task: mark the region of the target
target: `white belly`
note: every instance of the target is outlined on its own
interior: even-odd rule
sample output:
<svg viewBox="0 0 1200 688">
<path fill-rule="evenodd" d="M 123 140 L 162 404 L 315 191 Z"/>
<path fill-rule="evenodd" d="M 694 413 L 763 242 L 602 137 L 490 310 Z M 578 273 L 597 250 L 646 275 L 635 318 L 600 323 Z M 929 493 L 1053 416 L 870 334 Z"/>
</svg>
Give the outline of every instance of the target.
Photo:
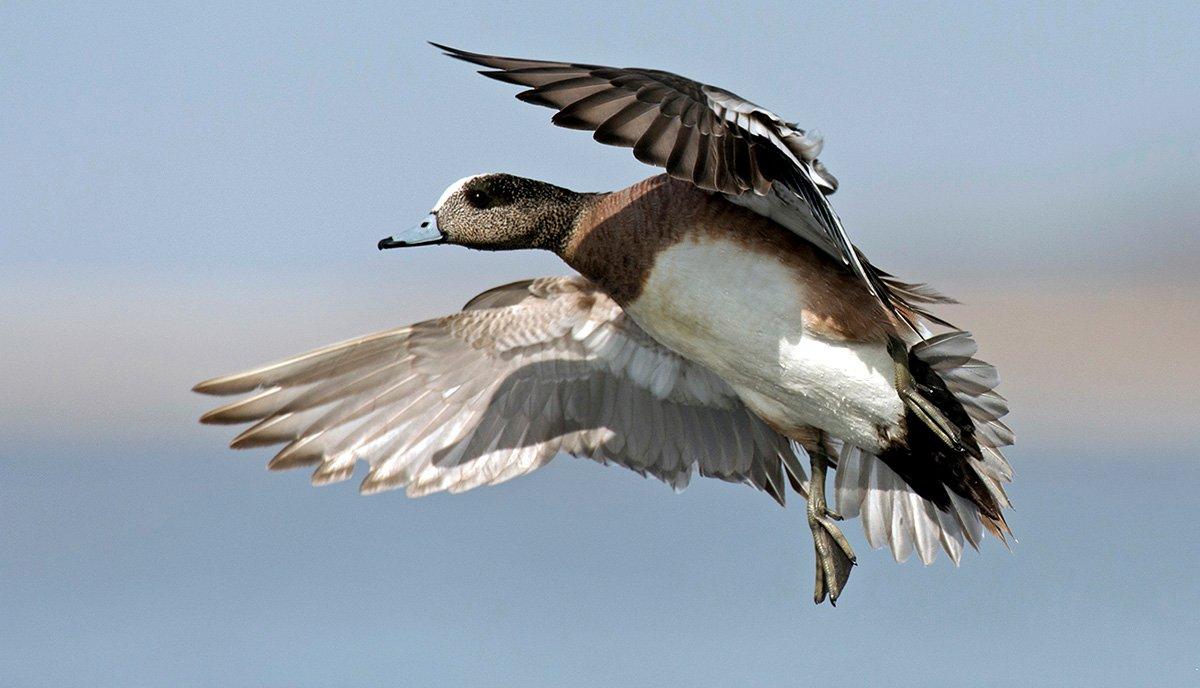
<svg viewBox="0 0 1200 688">
<path fill-rule="evenodd" d="M 768 255 L 755 253 L 732 241 L 712 239 L 688 240 L 660 252 L 639 297 L 626 308 L 631 317 L 660 343 L 701 364 L 727 381 L 752 410 L 781 429 L 812 426 L 869 451 L 881 450 L 881 433 L 897 430 L 904 416 L 904 406 L 894 388 L 894 364 L 884 342 L 857 343 L 821 337 L 804 327 L 805 288 L 794 271 Z"/>
</svg>

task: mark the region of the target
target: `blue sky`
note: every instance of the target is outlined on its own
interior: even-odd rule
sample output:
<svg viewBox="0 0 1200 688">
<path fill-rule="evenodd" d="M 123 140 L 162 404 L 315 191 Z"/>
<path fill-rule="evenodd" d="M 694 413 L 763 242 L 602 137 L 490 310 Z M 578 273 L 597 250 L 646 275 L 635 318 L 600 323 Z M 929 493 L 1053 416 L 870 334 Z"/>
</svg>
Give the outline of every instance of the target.
<svg viewBox="0 0 1200 688">
<path fill-rule="evenodd" d="M 516 685 L 888 683 L 896 685 L 1191 685 L 1200 666 L 1198 559 L 1195 355 L 1200 307 L 1199 125 L 1200 13 L 1193 4 L 739 5 L 720 3 L 459 5 L 64 5 L 12 2 L 0 7 L 0 437 L 0 672 L 15 685 Z M 266 454 L 225 451 L 226 432 L 194 424 L 207 402 L 187 392 L 194 381 L 322 344 L 447 312 L 485 288 L 512 279 L 567 271 L 548 254 L 481 254 L 451 247 L 380 255 L 373 243 L 423 215 L 445 186 L 467 173 L 502 169 L 583 190 L 616 189 L 654 172 L 624 152 L 548 126 L 548 115 L 423 44 L 429 39 L 483 52 L 664 68 L 722 85 L 826 135 L 825 161 L 842 182 L 834 203 L 874 262 L 962 298 L 951 318 L 975 331 L 1004 376 L 1017 434 L 1013 553 L 992 542 L 960 567 L 896 565 L 882 552 L 867 553 L 837 611 L 811 606 L 811 548 L 802 515 L 738 487 L 697 483 L 680 495 L 626 473 L 564 458 L 542 473 L 478 493 L 410 501 L 396 494 L 360 499 L 349 486 L 311 490 L 304 475 L 265 473 Z"/>
</svg>

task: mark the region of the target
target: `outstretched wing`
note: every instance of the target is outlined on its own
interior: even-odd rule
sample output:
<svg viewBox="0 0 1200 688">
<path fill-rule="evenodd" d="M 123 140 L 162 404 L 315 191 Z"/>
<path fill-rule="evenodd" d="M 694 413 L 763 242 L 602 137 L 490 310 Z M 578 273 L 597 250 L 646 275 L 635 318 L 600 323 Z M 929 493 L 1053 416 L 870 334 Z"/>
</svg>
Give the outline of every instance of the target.
<svg viewBox="0 0 1200 688">
<path fill-rule="evenodd" d="M 203 415 L 202 422 L 224 424 L 255 423 L 232 441 L 233 448 L 284 445 L 268 465 L 275 470 L 315 464 L 315 485 L 348 479 L 360 458 L 371 466 L 360 488 L 368 493 L 404 486 L 412 497 L 444 490 L 455 492 L 504 481 L 537 469 L 560 452 L 615 463 L 683 488 L 693 473 L 754 485 L 783 502 L 785 469 L 796 485 L 805 478 L 788 441 L 750 413 L 721 379 L 656 343 L 624 314 L 621 307 L 582 277 L 536 279 L 493 289 L 474 298 L 461 313 L 341 343 L 261 368 L 200 383 L 194 390 L 210 395 L 252 394 Z"/>
<path fill-rule="evenodd" d="M 663 167 L 671 176 L 726 195 L 729 200 L 772 219 L 805 238 L 851 267 L 889 311 L 916 330 L 915 315 L 925 314 L 912 305 L 856 250 L 825 195 L 836 190 L 837 181 L 817 159 L 823 142 L 770 111 L 728 91 L 663 71 L 501 57 L 468 52 L 434 43 L 449 56 L 489 68 L 479 73 L 494 79 L 529 87 L 517 95 L 518 99 L 558 110 L 551 121 L 558 126 L 594 131 L 594 138 L 602 143 L 633 148 L 634 155 L 643 162 Z"/>
</svg>

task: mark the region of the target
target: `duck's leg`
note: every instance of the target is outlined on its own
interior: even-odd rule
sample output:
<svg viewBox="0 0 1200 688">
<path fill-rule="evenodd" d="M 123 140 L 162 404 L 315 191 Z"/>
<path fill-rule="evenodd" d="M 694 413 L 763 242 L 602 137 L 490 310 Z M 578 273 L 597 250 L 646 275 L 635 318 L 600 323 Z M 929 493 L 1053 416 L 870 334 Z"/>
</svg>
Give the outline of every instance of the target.
<svg viewBox="0 0 1200 688">
<path fill-rule="evenodd" d="M 825 484 L 826 472 L 830 462 L 826 443 L 822 435 L 814 442 L 802 443 L 810 457 L 811 473 L 808 492 L 807 517 L 813 535 L 816 557 L 816 579 L 814 595 L 814 602 L 819 604 L 827 598 L 835 605 L 856 562 L 853 549 L 834 521 L 841 518 L 827 507 L 825 496 Z"/>
</svg>

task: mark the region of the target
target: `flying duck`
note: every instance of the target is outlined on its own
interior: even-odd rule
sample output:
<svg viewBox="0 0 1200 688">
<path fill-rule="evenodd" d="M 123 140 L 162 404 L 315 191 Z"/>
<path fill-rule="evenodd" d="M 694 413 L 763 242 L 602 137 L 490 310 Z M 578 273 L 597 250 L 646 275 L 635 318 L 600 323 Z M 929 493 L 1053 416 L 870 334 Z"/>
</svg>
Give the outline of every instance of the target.
<svg viewBox="0 0 1200 688">
<path fill-rule="evenodd" d="M 448 243 L 483 250 L 539 249 L 553 252 L 579 274 L 502 285 L 476 296 L 457 314 L 343 342 L 242 373 L 201 382 L 194 390 L 211 395 L 249 395 L 204 414 L 202 423 L 253 424 L 231 441 L 234 448 L 284 445 L 268 464 L 272 470 L 314 465 L 314 485 L 349 479 L 360 459 L 370 464 L 360 489 L 365 494 L 403 487 L 410 496 L 462 491 L 528 474 L 562 453 L 620 465 L 682 490 L 693 473 L 752 485 L 783 505 L 789 487 L 804 497 L 816 552 L 815 602 L 836 602 L 857 559 L 836 521 L 860 516 L 870 546 L 888 546 L 898 562 L 915 553 L 927 565 L 941 548 L 957 564 L 966 544 L 977 548 L 986 530 L 1002 540 L 1010 533 L 1002 510 L 1010 505 L 1002 486 L 1013 474 L 999 448 L 1013 442 L 995 368 L 975 358 L 974 339 L 930 312 L 930 306 L 951 301 L 923 285 L 905 283 L 874 266 L 850 240 L 828 200 L 838 182 L 818 159 L 822 140 L 769 111 L 728 91 L 662 71 L 489 56 L 433 44 L 452 57 L 482 66 L 484 76 L 525 87 L 518 99 L 556 109 L 553 124 L 592 131 L 601 143 L 630 147 L 638 159 L 667 170 L 619 191 L 587 194 L 499 172 L 466 177 L 447 188 L 423 223 L 379 242 L 379 249 Z M 832 468 L 836 511 L 826 497 L 826 473 Z"/>
</svg>

